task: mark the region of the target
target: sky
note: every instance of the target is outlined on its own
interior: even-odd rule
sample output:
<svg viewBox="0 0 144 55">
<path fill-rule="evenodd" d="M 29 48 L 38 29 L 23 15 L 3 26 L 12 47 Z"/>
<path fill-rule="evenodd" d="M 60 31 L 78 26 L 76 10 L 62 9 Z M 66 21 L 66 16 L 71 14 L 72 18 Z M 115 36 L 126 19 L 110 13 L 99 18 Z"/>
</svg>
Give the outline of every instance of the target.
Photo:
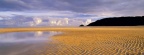
<svg viewBox="0 0 144 55">
<path fill-rule="evenodd" d="M 0 0 L 0 16 L 10 16 L 17 15 L 34 16 L 42 16 L 44 15 L 54 17 L 73 17 L 88 18 L 105 17 L 122 16 L 137 16 L 144 15 L 144 0 Z"/>
</svg>

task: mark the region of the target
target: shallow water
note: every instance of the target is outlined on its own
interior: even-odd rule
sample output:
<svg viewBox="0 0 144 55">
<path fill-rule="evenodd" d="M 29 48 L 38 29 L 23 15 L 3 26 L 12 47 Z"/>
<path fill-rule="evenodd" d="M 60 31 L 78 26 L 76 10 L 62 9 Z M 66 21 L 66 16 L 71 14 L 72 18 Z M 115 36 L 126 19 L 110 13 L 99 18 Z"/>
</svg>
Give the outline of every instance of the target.
<svg viewBox="0 0 144 55">
<path fill-rule="evenodd" d="M 60 32 L 52 32 L 54 31 L 49 32 L 37 31 L 35 32 L 19 32 L 5 33 L 1 33 L 0 36 L 0 55 L 29 55 L 38 54 L 33 50 L 38 50 L 48 43 L 49 42 L 51 42 L 52 41 L 51 36 L 58 34 L 60 34 Z"/>
</svg>

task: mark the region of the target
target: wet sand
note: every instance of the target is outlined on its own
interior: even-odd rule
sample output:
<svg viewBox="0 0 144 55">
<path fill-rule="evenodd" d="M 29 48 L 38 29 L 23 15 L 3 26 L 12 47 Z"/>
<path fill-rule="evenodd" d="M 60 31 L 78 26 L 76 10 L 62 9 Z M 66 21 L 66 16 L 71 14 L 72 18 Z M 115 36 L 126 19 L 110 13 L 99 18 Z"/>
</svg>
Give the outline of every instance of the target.
<svg viewBox="0 0 144 55">
<path fill-rule="evenodd" d="M 0 31 L 1 33 L 8 32 L 13 32 L 30 31 L 59 31 L 64 33 L 62 34 L 56 35 L 52 37 L 52 41 L 43 45 L 43 47 L 36 50 L 37 49 L 31 51 L 33 51 L 38 55 L 52 55 L 56 54 L 63 55 L 69 54 L 86 55 L 90 54 L 93 55 L 103 54 L 104 55 L 137 55 L 144 55 L 144 27 L 140 26 L 142 27 L 74 27 L 58 28 L 10 28 L 0 29 L 2 31 Z"/>
</svg>

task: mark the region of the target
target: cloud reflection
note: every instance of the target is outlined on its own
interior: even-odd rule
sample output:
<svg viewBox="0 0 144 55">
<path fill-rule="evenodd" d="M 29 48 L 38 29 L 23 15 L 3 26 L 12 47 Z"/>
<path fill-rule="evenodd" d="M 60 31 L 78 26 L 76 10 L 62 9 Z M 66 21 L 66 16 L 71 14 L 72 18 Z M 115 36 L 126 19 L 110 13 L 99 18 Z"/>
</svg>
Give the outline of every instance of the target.
<svg viewBox="0 0 144 55">
<path fill-rule="evenodd" d="M 41 52 L 34 52 L 37 51 L 42 50 L 44 51 L 43 47 L 51 41 L 50 38 L 51 40 L 51 36 L 58 34 L 60 34 L 60 32 L 53 32 L 55 31 L 50 32 L 38 31 L 34 32 L 19 32 L 5 33 L 1 33 L 0 36 L 0 55 L 36 55 L 40 53 Z"/>
<path fill-rule="evenodd" d="M 52 32 L 54 31 L 50 32 L 36 31 L 38 32 L 20 32 L 8 33 L 0 34 L 0 42 L 29 42 L 34 41 L 38 41 L 42 40 L 40 41 L 44 40 L 48 40 L 51 38 L 49 37 L 57 34 L 60 32 Z"/>
</svg>

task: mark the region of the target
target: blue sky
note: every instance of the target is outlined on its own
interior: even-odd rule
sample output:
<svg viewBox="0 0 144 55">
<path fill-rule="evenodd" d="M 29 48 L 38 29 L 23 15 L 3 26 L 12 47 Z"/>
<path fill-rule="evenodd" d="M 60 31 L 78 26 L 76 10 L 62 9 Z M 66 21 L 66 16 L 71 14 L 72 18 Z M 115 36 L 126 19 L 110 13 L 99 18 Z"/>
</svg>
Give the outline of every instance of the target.
<svg viewBox="0 0 144 55">
<path fill-rule="evenodd" d="M 86 17 L 101 17 L 118 16 L 129 16 L 144 15 L 144 0 L 0 0 L 0 14 L 1 16 L 6 15 L 10 16 L 11 15 L 24 15 L 33 16 L 42 15 L 61 17 L 83 17 L 81 18 Z"/>
</svg>

